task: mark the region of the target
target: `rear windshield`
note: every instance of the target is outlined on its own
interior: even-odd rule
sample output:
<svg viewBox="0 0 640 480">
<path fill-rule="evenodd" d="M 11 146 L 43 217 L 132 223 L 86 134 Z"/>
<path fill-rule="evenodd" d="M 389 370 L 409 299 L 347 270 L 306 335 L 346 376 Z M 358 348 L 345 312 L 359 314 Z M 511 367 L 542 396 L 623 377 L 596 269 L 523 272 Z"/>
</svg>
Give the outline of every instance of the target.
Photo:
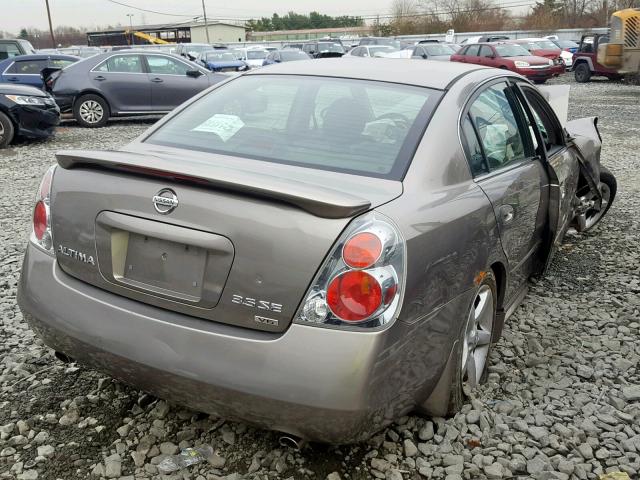
<svg viewBox="0 0 640 480">
<path fill-rule="evenodd" d="M 372 81 L 292 75 L 251 75 L 238 78 L 210 92 L 163 125 L 145 141 L 152 144 L 204 151 L 273 162 L 398 180 L 402 178 L 440 95 L 440 91 L 419 87 Z"/>
<path fill-rule="evenodd" d="M 552 50 L 557 50 L 559 47 L 549 40 L 535 40 L 537 41 L 533 42 L 539 49 Z"/>
</svg>

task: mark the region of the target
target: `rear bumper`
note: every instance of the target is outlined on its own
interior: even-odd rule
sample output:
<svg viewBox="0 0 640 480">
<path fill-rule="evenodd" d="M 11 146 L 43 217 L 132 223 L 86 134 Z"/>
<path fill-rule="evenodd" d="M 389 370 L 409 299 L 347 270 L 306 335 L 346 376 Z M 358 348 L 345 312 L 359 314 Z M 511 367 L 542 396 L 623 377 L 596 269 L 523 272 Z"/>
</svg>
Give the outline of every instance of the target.
<svg viewBox="0 0 640 480">
<path fill-rule="evenodd" d="M 348 443 L 364 440 L 399 416 L 408 412 L 433 392 L 451 350 L 452 317 L 463 319 L 468 295 L 463 295 L 439 310 L 437 314 L 413 325 L 399 323 L 384 331 L 372 333 L 348 332 L 293 324 L 284 334 L 273 334 L 234 327 L 170 312 L 121 297 L 83 283 L 69 276 L 58 267 L 56 260 L 30 244 L 26 252 L 18 294 L 18 302 L 30 326 L 50 347 L 138 388 L 194 409 L 319 441 L 334 443 Z"/>
</svg>

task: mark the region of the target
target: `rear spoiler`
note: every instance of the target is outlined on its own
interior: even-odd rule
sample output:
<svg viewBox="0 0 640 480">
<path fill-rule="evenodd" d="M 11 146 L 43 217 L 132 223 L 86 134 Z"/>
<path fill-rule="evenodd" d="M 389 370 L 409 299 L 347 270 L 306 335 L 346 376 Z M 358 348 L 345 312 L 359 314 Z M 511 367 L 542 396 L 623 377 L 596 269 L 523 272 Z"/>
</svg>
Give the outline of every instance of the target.
<svg viewBox="0 0 640 480">
<path fill-rule="evenodd" d="M 65 169 L 82 168 L 99 168 L 155 177 L 240 193 L 253 196 L 277 200 L 300 208 L 318 217 L 331 218 L 348 218 L 371 209 L 371 201 L 367 199 L 317 184 L 301 182 L 252 171 L 209 165 L 204 167 L 200 163 L 181 161 L 179 171 L 176 171 L 176 162 L 157 156 L 124 151 L 104 151 L 74 150 L 57 152 L 56 157 L 59 166 Z"/>
</svg>

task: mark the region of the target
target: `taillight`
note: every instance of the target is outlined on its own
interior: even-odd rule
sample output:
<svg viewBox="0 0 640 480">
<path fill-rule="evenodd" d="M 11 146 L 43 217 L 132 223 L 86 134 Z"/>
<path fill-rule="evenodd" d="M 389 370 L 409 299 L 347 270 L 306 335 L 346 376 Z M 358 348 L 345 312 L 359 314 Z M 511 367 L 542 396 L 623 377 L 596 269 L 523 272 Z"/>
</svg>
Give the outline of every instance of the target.
<svg viewBox="0 0 640 480">
<path fill-rule="evenodd" d="M 33 213 L 33 228 L 30 240 L 34 244 L 48 253 L 53 254 L 53 244 L 51 230 L 50 197 L 52 179 L 56 166 L 52 165 L 46 172 L 41 182 L 36 195 L 36 201 Z"/>
<path fill-rule="evenodd" d="M 400 233 L 390 220 L 376 212 L 370 212 L 356 219 L 342 235 L 320 269 L 309 290 L 296 316 L 296 322 L 328 326 L 357 326 L 361 328 L 372 328 L 387 324 L 395 319 L 399 311 L 404 284 L 406 248 L 405 243 Z"/>
</svg>

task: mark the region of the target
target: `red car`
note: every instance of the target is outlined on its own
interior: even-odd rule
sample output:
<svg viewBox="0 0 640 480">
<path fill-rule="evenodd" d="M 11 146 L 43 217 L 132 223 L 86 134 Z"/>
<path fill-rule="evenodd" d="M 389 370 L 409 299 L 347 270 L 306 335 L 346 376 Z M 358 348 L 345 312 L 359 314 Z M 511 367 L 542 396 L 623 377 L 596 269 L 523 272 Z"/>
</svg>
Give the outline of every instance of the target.
<svg viewBox="0 0 640 480">
<path fill-rule="evenodd" d="M 520 45 L 527 49 L 531 55 L 543 57 L 550 59 L 554 62 L 555 70 L 558 74 L 565 73 L 566 67 L 561 55 L 562 49 L 548 39 L 518 39 L 508 42 Z"/>
<path fill-rule="evenodd" d="M 502 43 L 486 43 L 472 44 L 464 47 L 456 54 L 451 56 L 451 61 L 475 64 L 510 70 L 524 76 L 538 84 L 544 83 L 558 73 L 552 60 L 543 57 L 533 56 L 523 47 L 517 44 L 500 42 Z"/>
</svg>

